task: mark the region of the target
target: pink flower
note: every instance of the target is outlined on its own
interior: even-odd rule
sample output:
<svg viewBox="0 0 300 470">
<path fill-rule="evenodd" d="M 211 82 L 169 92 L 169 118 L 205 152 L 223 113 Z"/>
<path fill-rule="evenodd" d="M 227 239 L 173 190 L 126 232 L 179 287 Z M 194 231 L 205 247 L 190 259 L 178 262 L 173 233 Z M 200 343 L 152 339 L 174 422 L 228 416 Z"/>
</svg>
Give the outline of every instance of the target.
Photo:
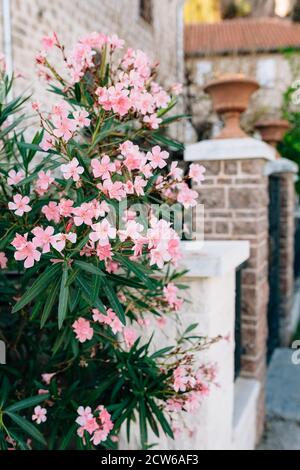
<svg viewBox="0 0 300 470">
<path fill-rule="evenodd" d="M 153 169 L 160 168 L 160 169 L 164 168 L 167 164 L 165 160 L 169 158 L 169 153 L 165 151 L 161 151 L 161 148 L 158 146 L 152 147 L 152 151 L 147 153 L 147 158 L 150 162 L 150 164 Z"/>
<path fill-rule="evenodd" d="M 143 118 L 143 122 L 144 122 L 149 125 L 150 128 L 153 129 L 158 129 L 160 124 L 161 124 L 162 120 L 162 119 L 157 117 L 157 113 L 156 115 L 155 113 L 151 115 L 147 115 Z"/>
<path fill-rule="evenodd" d="M 100 261 L 113 259 L 112 258 L 113 255 L 110 243 L 109 243 L 105 245 L 98 244 L 97 247 L 97 255 L 100 260 Z"/>
<path fill-rule="evenodd" d="M 102 220 L 102 221 L 92 225 L 92 229 L 93 231 L 94 232 L 90 233 L 89 237 L 91 241 L 95 242 L 100 241 L 98 242 L 102 245 L 107 245 L 109 241 L 109 239 L 115 239 L 116 237 L 116 229 L 110 225 L 110 224 L 106 218 Z"/>
<path fill-rule="evenodd" d="M 36 189 L 39 195 L 40 194 L 41 195 L 48 190 L 50 185 L 54 182 L 54 178 L 51 175 L 51 171 L 49 170 L 45 172 L 44 171 L 40 171 L 38 174 L 38 178 L 36 182 Z"/>
<path fill-rule="evenodd" d="M 34 413 L 32 416 L 32 420 L 39 424 L 46 422 L 47 418 L 46 413 L 47 415 L 47 411 L 46 409 L 41 407 L 42 406 L 36 406 L 34 409 Z"/>
<path fill-rule="evenodd" d="M 35 236 L 32 241 L 35 247 L 40 248 L 42 248 L 42 253 L 46 253 L 50 252 L 50 245 L 52 245 L 55 240 L 54 235 L 53 237 L 54 232 L 54 228 L 51 226 L 49 226 L 45 229 L 41 227 L 37 227 L 32 230 L 32 232 Z"/>
<path fill-rule="evenodd" d="M 69 109 L 68 104 L 64 101 L 60 101 L 52 106 L 52 115 L 56 117 L 54 118 L 59 118 L 64 119 L 62 118 L 67 118 L 69 113 Z"/>
<path fill-rule="evenodd" d="M 45 51 L 52 49 L 57 42 L 57 38 L 55 33 L 52 33 L 52 34 L 48 36 L 44 36 L 42 39 L 42 46 Z"/>
<path fill-rule="evenodd" d="M 88 118 L 89 114 L 86 110 L 81 110 L 73 113 L 76 126 L 77 126 L 80 128 L 86 127 L 90 125 L 90 119 Z"/>
<path fill-rule="evenodd" d="M 83 203 L 82 205 L 78 207 L 73 209 L 74 218 L 74 222 L 76 226 L 81 226 L 83 223 L 89 226 L 91 226 L 93 222 L 92 219 L 94 218 L 95 214 L 95 209 L 92 203 Z"/>
<path fill-rule="evenodd" d="M 146 158 L 145 160 L 144 154 L 141 153 L 138 146 L 137 145 L 133 145 L 131 141 L 127 141 L 120 146 L 120 147 L 122 155 L 125 157 L 124 164 L 129 170 L 133 170 L 138 169 L 140 168 L 142 164 L 146 163 Z"/>
<path fill-rule="evenodd" d="M 70 199 L 61 199 L 60 203 L 58 205 L 59 214 L 64 217 L 69 217 L 72 215 L 73 211 L 73 207 L 74 201 Z"/>
<path fill-rule="evenodd" d="M 0 252 L 0 267 L 1 269 L 5 269 L 7 267 L 8 259 L 5 254 L 4 252 Z"/>
<path fill-rule="evenodd" d="M 137 176 L 134 181 L 134 187 L 135 191 L 138 196 L 142 196 L 146 193 L 144 193 L 144 189 L 147 184 L 147 183 L 141 176 Z"/>
<path fill-rule="evenodd" d="M 36 111 L 40 111 L 41 104 L 39 103 L 41 102 L 35 101 L 31 104 L 33 110 Z"/>
<path fill-rule="evenodd" d="M 85 407 L 80 406 L 77 411 L 79 415 L 75 422 L 81 427 L 77 431 L 78 436 L 79 436 L 83 439 L 83 443 L 85 444 L 84 435 L 84 431 L 88 432 L 92 436 L 91 439 L 94 445 L 98 445 L 101 442 L 106 440 L 108 435 L 113 428 L 113 424 L 111 420 L 111 416 L 106 409 L 102 406 L 97 407 L 93 414 L 90 407 L 83 408 Z"/>
<path fill-rule="evenodd" d="M 129 327 L 125 327 L 123 330 L 123 334 L 126 346 L 130 349 L 134 344 L 138 336 L 137 333 L 133 328 Z"/>
<path fill-rule="evenodd" d="M 105 194 L 109 193 L 108 194 L 111 199 L 115 199 L 119 201 L 120 201 L 126 197 L 126 193 L 124 183 L 120 182 L 122 181 L 117 181 L 113 182 L 109 179 L 108 179 L 104 181 L 103 186 L 98 188 L 103 190 Z"/>
<path fill-rule="evenodd" d="M 91 340 L 93 336 L 94 332 L 93 328 L 90 326 L 90 322 L 83 318 L 81 317 L 73 323 L 72 327 L 75 333 L 76 333 L 76 337 L 79 341 L 79 342 L 83 343 L 88 340 Z"/>
<path fill-rule="evenodd" d="M 55 223 L 59 223 L 60 219 L 60 213 L 59 208 L 57 203 L 53 201 L 50 201 L 48 205 L 43 206 L 42 211 L 43 215 L 44 214 L 48 221 L 54 221 Z"/>
<path fill-rule="evenodd" d="M 24 236 L 17 233 L 16 234 L 14 239 L 11 243 L 11 245 L 15 247 L 17 249 L 19 249 L 26 245 L 28 236 L 27 232 Z"/>
<path fill-rule="evenodd" d="M 92 310 L 93 314 L 93 320 L 96 322 L 110 326 L 114 334 L 123 330 L 123 326 L 121 322 L 114 311 L 112 309 L 108 309 L 106 315 L 101 313 L 98 309 L 94 309 Z"/>
<path fill-rule="evenodd" d="M 92 169 L 94 177 L 97 178 L 102 178 L 103 180 L 108 179 L 111 177 L 111 173 L 115 171 L 115 167 L 114 163 L 111 163 L 110 158 L 106 155 L 104 155 L 101 160 L 96 159 L 92 159 L 91 164 Z"/>
<path fill-rule="evenodd" d="M 123 243 L 127 238 L 134 240 L 134 241 L 140 238 L 140 233 L 141 233 L 143 229 L 143 225 L 142 225 L 138 223 L 134 220 L 130 220 L 126 223 L 126 227 L 125 230 L 119 230 L 118 233 L 120 239 Z"/>
<path fill-rule="evenodd" d="M 74 120 L 65 117 L 63 118 L 54 118 L 53 122 L 55 126 L 53 133 L 57 138 L 62 138 L 67 142 L 72 138 L 73 134 L 76 129 L 76 124 Z"/>
<path fill-rule="evenodd" d="M 32 210 L 30 206 L 28 204 L 30 201 L 29 197 L 25 196 L 23 198 L 21 194 L 18 194 L 13 197 L 13 202 L 9 202 L 8 204 L 8 208 L 13 211 L 15 211 L 15 215 L 19 216 L 23 216 L 23 214 L 31 211 Z"/>
<path fill-rule="evenodd" d="M 179 290 L 175 284 L 173 283 L 169 283 L 168 285 L 164 287 L 163 292 L 164 290 L 164 296 L 169 305 L 175 310 L 177 310 L 182 306 L 183 302 L 183 300 L 178 298 L 177 295 Z"/>
<path fill-rule="evenodd" d="M 41 256 L 41 254 L 36 248 L 33 242 L 27 242 L 15 252 L 14 256 L 17 261 L 26 261 L 24 262 L 24 266 L 27 270 L 27 268 L 31 268 L 34 264 L 35 261 L 39 261 Z"/>
<path fill-rule="evenodd" d="M 156 320 L 156 322 L 159 328 L 164 329 L 167 323 L 167 319 L 165 317 L 161 316 Z"/>
<path fill-rule="evenodd" d="M 76 420 L 76 423 L 80 425 L 81 426 L 85 426 L 86 422 L 90 419 L 94 417 L 93 416 L 91 408 L 89 407 L 83 408 L 85 407 L 81 406 L 77 409 L 77 412 L 79 416 Z"/>
<path fill-rule="evenodd" d="M 198 197 L 198 193 L 194 190 L 190 189 L 186 183 L 179 183 L 181 184 L 177 186 L 179 191 L 177 197 L 177 201 L 183 205 L 185 209 L 196 206 Z"/>
<path fill-rule="evenodd" d="M 7 183 L 9 186 L 15 185 L 22 181 L 25 177 L 25 172 L 22 170 L 17 171 L 17 173 L 15 170 L 11 170 L 8 172 L 8 176 Z"/>
<path fill-rule="evenodd" d="M 72 232 L 67 234 L 63 233 L 58 234 L 53 237 L 51 243 L 54 248 L 58 251 L 61 252 L 65 247 L 67 241 L 71 242 L 72 244 L 76 243 L 77 238 L 77 234 Z"/>
<path fill-rule="evenodd" d="M 183 89 L 183 85 L 180 83 L 174 83 L 171 87 L 171 93 L 175 95 L 176 95 L 176 96 L 181 94 Z"/>
<path fill-rule="evenodd" d="M 80 166 L 78 161 L 77 158 L 73 158 L 69 164 L 62 164 L 60 168 L 63 174 L 64 179 L 68 180 L 68 179 L 72 178 L 75 182 L 79 181 L 80 177 L 80 173 L 81 175 L 84 171 L 84 168 Z"/>
<path fill-rule="evenodd" d="M 204 166 L 196 164 L 191 164 L 190 167 L 189 173 L 189 177 L 195 182 L 199 184 L 205 180 L 205 178 L 204 174 L 206 170 Z"/>
<path fill-rule="evenodd" d="M 172 162 L 171 165 L 170 169 L 169 176 L 178 181 L 181 181 L 182 179 L 183 174 L 183 170 L 179 168 L 178 167 L 178 162 L 176 161 L 177 162 Z"/>
<path fill-rule="evenodd" d="M 57 373 L 43 373 L 41 377 L 42 377 L 42 379 L 46 385 L 49 385 L 52 379 L 56 374 Z"/>
<path fill-rule="evenodd" d="M 108 37 L 108 42 L 113 49 L 122 49 L 124 47 L 125 41 L 121 39 L 115 34 L 110 37 Z"/>
<path fill-rule="evenodd" d="M 45 133 L 43 137 L 43 139 L 40 144 L 40 148 L 46 152 L 54 147 L 55 143 L 55 138 L 49 134 L 47 133 Z"/>
<path fill-rule="evenodd" d="M 155 93 L 154 97 L 155 103 L 158 108 L 166 108 L 168 104 L 170 101 L 170 96 L 162 89 L 157 93 Z"/>
</svg>

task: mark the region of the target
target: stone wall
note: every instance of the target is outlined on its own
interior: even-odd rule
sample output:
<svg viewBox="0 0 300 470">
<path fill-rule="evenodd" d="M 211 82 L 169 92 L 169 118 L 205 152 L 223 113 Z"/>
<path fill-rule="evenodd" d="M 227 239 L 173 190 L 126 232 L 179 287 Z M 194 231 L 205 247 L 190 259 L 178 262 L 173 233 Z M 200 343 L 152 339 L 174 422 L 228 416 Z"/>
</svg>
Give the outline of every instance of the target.
<svg viewBox="0 0 300 470">
<path fill-rule="evenodd" d="M 269 159 L 275 159 L 275 153 L 273 149 L 265 144 L 254 139 L 235 139 L 203 141 L 187 148 L 185 158 L 189 161 L 197 161 L 206 167 L 206 179 L 199 189 L 199 203 L 204 204 L 205 220 L 205 239 L 210 240 L 250 240 L 250 256 L 245 267 L 242 271 L 241 297 L 242 301 L 242 348 L 241 373 L 243 377 L 253 378 L 262 383 L 258 405 L 258 438 L 262 434 L 264 423 L 264 398 L 266 367 L 267 313 L 269 293 L 268 278 L 268 206 L 269 202 L 268 187 L 268 177 L 265 173 L 265 167 Z M 258 154 L 250 158 L 251 149 Z"/>
<path fill-rule="evenodd" d="M 225 73 L 242 73 L 257 80 L 261 88 L 253 96 L 249 107 L 242 120 L 242 124 L 248 132 L 252 130 L 254 122 L 263 116 L 270 115 L 280 117 L 280 110 L 283 103 L 283 93 L 295 78 L 299 77 L 299 69 L 297 73 L 297 57 L 294 62 L 292 58 L 288 59 L 279 53 L 262 53 L 254 54 L 221 56 L 209 57 L 188 57 L 186 61 L 187 77 L 188 77 L 190 101 L 192 110 L 193 122 L 196 127 L 207 128 L 208 122 L 212 127 L 212 135 L 216 134 L 221 124 L 219 119 L 212 111 L 212 107 L 210 97 L 203 92 L 203 87 L 209 80 L 214 79 Z M 211 136 L 207 133 L 206 138 Z"/>
</svg>

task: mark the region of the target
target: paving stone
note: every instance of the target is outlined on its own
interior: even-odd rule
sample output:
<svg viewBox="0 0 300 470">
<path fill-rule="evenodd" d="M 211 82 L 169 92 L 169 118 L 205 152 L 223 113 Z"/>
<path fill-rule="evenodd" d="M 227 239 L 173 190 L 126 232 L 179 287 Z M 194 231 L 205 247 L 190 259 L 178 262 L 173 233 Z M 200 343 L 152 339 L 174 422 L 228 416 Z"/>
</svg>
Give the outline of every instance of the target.
<svg viewBox="0 0 300 470">
<path fill-rule="evenodd" d="M 292 355 L 294 350 L 287 348 L 280 348 L 275 351 L 269 367 L 267 381 L 267 391 L 266 395 L 267 405 L 267 414 L 270 419 L 277 418 L 287 420 L 292 420 L 300 423 L 300 364 L 297 365 L 292 363 Z"/>
</svg>

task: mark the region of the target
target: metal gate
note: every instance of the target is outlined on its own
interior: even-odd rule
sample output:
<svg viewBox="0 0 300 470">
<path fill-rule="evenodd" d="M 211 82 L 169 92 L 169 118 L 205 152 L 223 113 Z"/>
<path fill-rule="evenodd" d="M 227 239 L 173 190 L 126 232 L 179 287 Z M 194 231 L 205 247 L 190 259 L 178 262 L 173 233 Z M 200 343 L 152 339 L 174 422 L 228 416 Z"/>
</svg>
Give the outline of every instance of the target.
<svg viewBox="0 0 300 470">
<path fill-rule="evenodd" d="M 268 324 L 267 360 L 269 361 L 275 348 L 277 348 L 280 344 L 280 315 L 281 311 L 280 286 L 280 177 L 273 175 L 269 179 L 269 272 L 268 276 L 269 280 L 269 287 Z"/>
</svg>

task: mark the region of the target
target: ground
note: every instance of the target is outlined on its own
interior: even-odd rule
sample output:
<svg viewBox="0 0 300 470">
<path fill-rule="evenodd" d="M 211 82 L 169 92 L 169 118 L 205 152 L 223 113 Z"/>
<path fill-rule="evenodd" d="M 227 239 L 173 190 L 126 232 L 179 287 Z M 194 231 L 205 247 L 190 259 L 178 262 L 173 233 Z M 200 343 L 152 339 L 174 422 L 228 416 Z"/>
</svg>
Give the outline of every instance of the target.
<svg viewBox="0 0 300 470">
<path fill-rule="evenodd" d="M 275 351 L 270 364 L 267 381 L 267 421 L 265 434 L 258 450 L 300 450 L 300 364 L 293 364 L 292 359 L 293 349 L 281 348 Z"/>
</svg>

